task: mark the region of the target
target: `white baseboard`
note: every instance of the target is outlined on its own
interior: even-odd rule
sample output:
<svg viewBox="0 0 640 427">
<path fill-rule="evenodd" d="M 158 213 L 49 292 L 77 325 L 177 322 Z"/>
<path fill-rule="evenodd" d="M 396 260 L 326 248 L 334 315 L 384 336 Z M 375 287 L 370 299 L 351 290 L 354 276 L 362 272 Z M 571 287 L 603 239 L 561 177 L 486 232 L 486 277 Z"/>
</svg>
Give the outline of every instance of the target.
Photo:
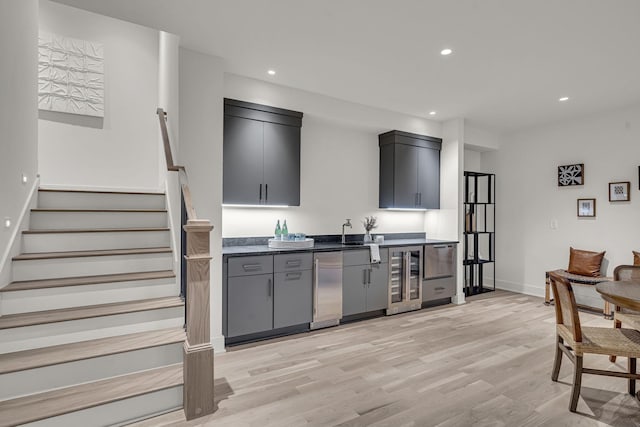
<svg viewBox="0 0 640 427">
<path fill-rule="evenodd" d="M 11 283 L 12 273 L 12 264 L 11 259 L 20 253 L 21 247 L 21 241 L 20 237 L 22 232 L 29 228 L 29 216 L 31 209 L 36 207 L 37 199 L 35 196 L 39 187 L 39 177 L 36 177 L 19 215 L 15 223 L 16 225 L 12 233 L 9 241 L 0 261 L 0 289 Z"/>
<path fill-rule="evenodd" d="M 149 193 L 164 193 L 164 187 L 119 187 L 97 186 L 70 185 L 58 184 L 44 184 L 40 186 L 41 189 L 58 190 L 68 190 L 91 191 L 120 192 Z"/>
<path fill-rule="evenodd" d="M 539 297 L 544 297 L 544 285 L 533 285 L 518 283 L 502 280 L 496 280 L 496 289 L 499 289 L 519 293 Z"/>
<path fill-rule="evenodd" d="M 224 353 L 226 352 L 225 343 L 225 337 L 222 335 L 218 336 L 211 337 L 211 339 L 212 345 L 214 349 L 214 353 Z"/>
</svg>

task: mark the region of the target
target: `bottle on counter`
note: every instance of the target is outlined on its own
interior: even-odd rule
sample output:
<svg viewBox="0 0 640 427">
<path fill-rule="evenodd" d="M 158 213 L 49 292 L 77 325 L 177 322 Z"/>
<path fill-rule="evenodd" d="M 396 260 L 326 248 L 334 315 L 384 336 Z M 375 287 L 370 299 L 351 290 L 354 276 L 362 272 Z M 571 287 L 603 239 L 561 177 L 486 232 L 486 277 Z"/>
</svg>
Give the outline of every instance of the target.
<svg viewBox="0 0 640 427">
<path fill-rule="evenodd" d="M 275 240 L 281 240 L 282 234 L 282 232 L 279 219 L 277 222 L 275 230 L 274 235 Z"/>
<path fill-rule="evenodd" d="M 283 223 L 282 232 L 282 240 L 287 240 L 288 238 L 288 229 L 286 219 L 285 219 Z"/>
</svg>

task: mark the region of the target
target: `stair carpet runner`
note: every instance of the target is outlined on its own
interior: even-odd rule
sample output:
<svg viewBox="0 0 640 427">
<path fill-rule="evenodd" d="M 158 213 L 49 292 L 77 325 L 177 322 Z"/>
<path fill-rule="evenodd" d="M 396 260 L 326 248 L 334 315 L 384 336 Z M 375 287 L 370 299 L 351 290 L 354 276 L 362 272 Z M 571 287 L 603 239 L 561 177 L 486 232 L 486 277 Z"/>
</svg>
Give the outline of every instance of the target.
<svg viewBox="0 0 640 427">
<path fill-rule="evenodd" d="M 184 304 L 174 270 L 174 255 L 171 248 L 165 197 L 163 193 L 132 193 L 39 189 L 37 208 L 30 212 L 29 229 L 22 232 L 21 253 L 12 259 L 12 282 L 0 289 L 0 426 L 27 424 L 60 426 L 114 425 L 142 419 L 182 407 L 184 320 Z"/>
</svg>

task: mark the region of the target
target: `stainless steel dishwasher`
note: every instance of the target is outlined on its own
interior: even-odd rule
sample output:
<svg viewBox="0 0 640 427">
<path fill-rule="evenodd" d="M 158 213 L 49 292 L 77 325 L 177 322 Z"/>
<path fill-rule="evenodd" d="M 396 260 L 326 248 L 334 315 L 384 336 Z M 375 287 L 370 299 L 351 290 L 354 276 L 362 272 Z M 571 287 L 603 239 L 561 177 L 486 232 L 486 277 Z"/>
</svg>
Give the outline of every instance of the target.
<svg viewBox="0 0 640 427">
<path fill-rule="evenodd" d="M 314 254 L 313 307 L 313 321 L 310 325 L 310 329 L 315 329 L 338 325 L 342 316 L 342 269 L 343 265 L 342 256 L 342 252 L 322 252 Z"/>
</svg>

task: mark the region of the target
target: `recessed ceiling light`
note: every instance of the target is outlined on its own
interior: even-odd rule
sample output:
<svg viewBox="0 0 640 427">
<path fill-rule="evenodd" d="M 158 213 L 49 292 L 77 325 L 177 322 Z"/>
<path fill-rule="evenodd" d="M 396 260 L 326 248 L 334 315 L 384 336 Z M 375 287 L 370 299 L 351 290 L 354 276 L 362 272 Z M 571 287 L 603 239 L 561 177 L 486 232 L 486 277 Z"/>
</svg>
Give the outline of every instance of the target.
<svg viewBox="0 0 640 427">
<path fill-rule="evenodd" d="M 276 71 L 271 69 L 267 71 L 268 74 L 272 76 L 276 74 Z"/>
<path fill-rule="evenodd" d="M 440 53 L 442 54 L 440 55 L 446 56 L 451 54 L 452 53 L 452 49 L 448 48 L 443 49 Z"/>
<path fill-rule="evenodd" d="M 569 97 L 565 97 L 567 96 L 559 98 L 559 101 L 562 102 L 569 100 Z"/>
<path fill-rule="evenodd" d="M 432 111 L 428 113 L 430 114 L 428 115 L 434 116 L 432 115 L 436 115 L 436 111 Z"/>
</svg>

